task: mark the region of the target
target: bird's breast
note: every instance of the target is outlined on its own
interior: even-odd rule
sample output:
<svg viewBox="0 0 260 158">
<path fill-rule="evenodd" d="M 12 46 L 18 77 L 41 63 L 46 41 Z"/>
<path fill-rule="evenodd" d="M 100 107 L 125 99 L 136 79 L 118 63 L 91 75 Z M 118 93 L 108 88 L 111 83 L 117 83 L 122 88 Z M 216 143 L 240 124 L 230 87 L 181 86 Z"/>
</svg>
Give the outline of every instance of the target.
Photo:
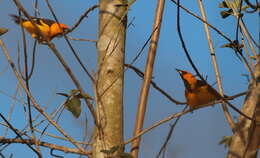
<svg viewBox="0 0 260 158">
<path fill-rule="evenodd" d="M 185 95 L 187 100 L 187 104 L 191 107 L 194 108 L 199 106 L 202 105 L 212 102 L 218 99 L 219 99 L 216 95 L 215 93 L 211 92 L 207 86 L 203 86 L 198 88 L 191 91 L 185 91 Z"/>
</svg>

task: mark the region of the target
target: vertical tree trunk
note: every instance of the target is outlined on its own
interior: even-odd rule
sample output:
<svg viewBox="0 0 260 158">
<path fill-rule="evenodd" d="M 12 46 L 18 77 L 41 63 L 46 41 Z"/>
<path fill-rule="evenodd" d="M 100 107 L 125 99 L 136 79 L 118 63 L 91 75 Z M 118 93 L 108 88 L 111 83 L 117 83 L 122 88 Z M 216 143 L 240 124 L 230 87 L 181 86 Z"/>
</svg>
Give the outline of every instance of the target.
<svg viewBox="0 0 260 158">
<path fill-rule="evenodd" d="M 96 75 L 95 95 L 98 126 L 94 131 L 93 154 L 93 158 L 104 158 L 109 156 L 118 157 L 117 154 L 123 151 L 123 147 L 119 145 L 123 143 L 123 94 L 124 72 L 124 55 L 125 47 L 126 25 L 127 21 L 126 14 L 127 0 L 100 0 L 99 3 L 100 10 L 99 13 L 99 38 L 97 43 L 98 57 L 98 71 Z M 116 152 L 112 152 L 112 147 L 119 147 L 118 149 L 114 148 Z"/>
<path fill-rule="evenodd" d="M 249 91 L 246 97 L 244 105 L 242 109 L 242 112 L 246 114 L 248 116 L 255 119 L 257 122 L 249 120 L 243 116 L 240 116 L 236 125 L 236 127 L 234 135 L 233 135 L 227 158 L 255 158 L 257 157 L 257 153 L 260 141 L 260 124 L 259 126 L 260 118 L 260 56 L 258 56 L 257 63 L 255 67 L 255 71 L 254 74 L 256 80 L 251 82 L 249 87 Z"/>
</svg>

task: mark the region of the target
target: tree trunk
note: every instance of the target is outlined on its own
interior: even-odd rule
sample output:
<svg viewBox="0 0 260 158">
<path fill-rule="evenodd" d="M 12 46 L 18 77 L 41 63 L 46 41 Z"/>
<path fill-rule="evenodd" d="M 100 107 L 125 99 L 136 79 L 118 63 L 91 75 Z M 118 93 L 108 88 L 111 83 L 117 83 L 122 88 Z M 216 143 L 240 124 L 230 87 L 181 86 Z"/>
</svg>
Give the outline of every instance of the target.
<svg viewBox="0 0 260 158">
<path fill-rule="evenodd" d="M 125 47 L 126 25 L 127 21 L 126 14 L 127 0 L 100 0 L 99 3 L 100 10 L 99 13 L 99 38 L 97 43 L 98 57 L 98 71 L 96 75 L 95 91 L 96 109 L 98 126 L 96 127 L 94 132 L 93 147 L 93 158 L 118 157 L 119 154 L 123 152 L 123 147 L 119 144 L 123 144 L 123 94 L 124 72 L 124 55 Z"/>
<path fill-rule="evenodd" d="M 256 119 L 257 123 L 248 119 L 243 116 L 240 116 L 236 125 L 235 133 L 234 133 L 227 157 L 228 158 L 256 158 L 260 141 L 260 124 L 259 126 L 260 118 L 260 65 L 260 56 L 258 56 L 254 74 L 256 80 L 251 82 L 249 87 L 249 91 L 246 97 L 242 110 L 243 113 L 250 117 Z"/>
</svg>

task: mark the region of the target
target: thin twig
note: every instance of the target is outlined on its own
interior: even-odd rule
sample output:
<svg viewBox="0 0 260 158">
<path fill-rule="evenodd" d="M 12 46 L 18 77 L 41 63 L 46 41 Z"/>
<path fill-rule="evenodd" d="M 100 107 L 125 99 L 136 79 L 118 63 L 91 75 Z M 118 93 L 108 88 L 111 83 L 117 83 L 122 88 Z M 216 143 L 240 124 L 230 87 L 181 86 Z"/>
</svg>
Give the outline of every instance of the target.
<svg viewBox="0 0 260 158">
<path fill-rule="evenodd" d="M 0 116 L 9 127 L 21 140 L 24 144 L 25 144 L 33 151 L 39 156 L 37 157 L 42 157 L 40 153 L 31 146 L 33 145 L 31 145 L 25 141 L 22 137 L 15 129 L 4 116 L 0 113 Z M 1 39 L 0 42 L 1 44 Z"/>
<path fill-rule="evenodd" d="M 179 4 L 180 9 L 181 8 L 189 14 L 201 21 L 206 24 L 215 31 L 221 36 L 225 39 L 231 43 L 232 41 L 230 38 L 221 31 L 212 25 L 208 23 L 208 22 L 204 20 L 199 16 L 192 12 L 186 8 Z M 172 0 L 170 1 L 177 5 L 178 3 L 177 4 L 176 0 Z"/>
<path fill-rule="evenodd" d="M 70 141 L 68 139 L 63 137 L 59 136 L 49 133 L 45 133 L 45 135 L 50 137 L 66 141 Z M 27 136 L 25 131 L 24 133 L 22 130 L 15 129 L 21 136 L 26 135 L 28 138 L 28 134 Z M 92 143 L 84 142 L 77 141 L 77 143 L 85 145 L 92 145 Z M 9 127 L 6 123 L 0 122 L 0 126 L 1 125 L 5 127 L 9 128 Z M 36 127 L 35 130 L 34 128 L 35 132 L 42 133 L 42 130 L 37 129 Z M 0 138 L 4 138 L 6 137 L 1 137 L 0 135 Z M 1 153 L 1 149 L 0 151 Z"/>
<path fill-rule="evenodd" d="M 27 47 L 26 41 L 25 32 L 22 26 L 20 26 L 22 30 L 23 39 L 24 57 L 24 64 L 25 82 L 26 88 L 27 88 L 29 92 L 30 90 L 30 86 L 29 82 L 30 78 L 29 79 L 28 64 Z M 37 139 L 34 132 L 34 129 L 32 121 L 32 117 L 31 102 L 30 98 L 28 95 L 27 95 L 26 99 L 27 97 L 28 112 L 29 119 L 28 119 L 30 130 L 32 136 L 32 140 L 34 140 L 36 145 L 36 149 L 40 155 L 40 157 L 42 157 L 42 153 L 41 153 L 39 145 L 37 143 Z"/>
<path fill-rule="evenodd" d="M 239 24 L 243 33 L 245 36 L 248 42 L 250 48 L 253 53 L 255 58 L 257 57 L 257 54 L 252 44 L 251 37 L 250 39 L 249 33 L 243 21 L 244 20 L 239 20 Z M 240 16 L 240 15 L 236 9 L 229 1 L 225 0 L 226 3 L 230 4 L 232 10 L 236 19 L 238 20 Z"/>
<path fill-rule="evenodd" d="M 130 143 L 137 139 L 141 136 L 155 128 L 173 119 L 188 113 L 194 110 L 190 109 L 187 109 L 189 110 L 185 110 L 185 111 L 174 114 L 164 119 L 159 121 L 151 126 L 145 129 L 144 129 L 138 133 L 132 138 L 129 139 L 124 143 L 125 145 Z"/>
<path fill-rule="evenodd" d="M 84 65 L 80 58 L 78 54 L 75 50 L 72 45 L 68 39 L 66 34 L 64 34 L 65 39 L 68 45 L 76 59 L 86 73 L 89 78 L 90 78 L 93 83 L 95 82 L 93 81 L 95 81 L 93 77 Z M 56 22 L 59 24 L 59 22 L 57 16 L 56 16 L 54 11 L 52 7 L 49 2 L 49 0 L 45 0 L 46 3 L 48 7 Z"/>
<path fill-rule="evenodd" d="M 203 77 L 198 70 L 196 66 L 192 60 L 190 55 L 187 49 L 186 45 L 184 41 L 184 39 L 182 35 L 180 23 L 180 0 L 177 0 L 177 21 L 176 25 L 177 23 L 177 28 L 178 36 L 181 42 L 182 47 L 184 51 L 184 53 L 186 56 L 189 62 L 193 69 L 196 73 L 196 74 L 201 80 L 206 82 L 207 83 L 205 79 Z"/>
<path fill-rule="evenodd" d="M 186 45 L 183 38 L 181 31 L 180 22 L 180 0 L 177 0 L 177 29 L 178 35 L 180 39 L 182 47 L 187 58 L 192 67 L 196 73 L 196 74 L 203 82 L 207 83 L 207 82 L 199 72 L 196 66 L 193 62 L 189 53 L 186 47 Z M 234 110 L 245 117 L 250 120 L 255 120 L 250 117 L 246 115 L 233 105 L 229 102 L 223 97 L 221 96 L 223 95 L 218 94 L 221 99 L 222 100 Z"/>
<path fill-rule="evenodd" d="M 253 71 L 254 67 L 253 64 L 251 56 L 250 58 L 250 54 L 249 52 L 246 43 L 245 45 L 244 36 L 242 32 L 241 33 L 242 40 L 241 38 L 243 45 L 243 46 L 248 58 L 248 60 L 246 59 L 247 58 L 243 56 L 245 55 L 241 55 L 242 58 L 244 62 L 246 68 L 250 74 L 251 77 L 254 81 L 255 79 L 254 73 Z M 242 54 L 242 50 L 241 53 L 239 54 Z M 250 64 L 248 63 L 250 62 Z M 249 62 L 248 61 L 249 60 Z"/>
<path fill-rule="evenodd" d="M 35 65 L 36 50 L 37 45 L 37 41 L 35 38 L 33 46 L 32 59 L 32 63 L 29 75 L 28 76 L 29 80 L 31 78 L 34 71 Z"/>
<path fill-rule="evenodd" d="M 41 31 L 35 23 L 31 18 L 29 15 L 20 3 L 19 0 L 13 0 L 16 5 L 19 9 L 30 21 L 36 29 L 41 35 L 44 41 L 46 41 L 46 43 L 58 59 L 60 63 L 61 63 L 68 74 L 73 82 L 80 92 L 81 94 L 85 94 L 85 93 L 82 88 L 79 82 L 75 76 L 72 72 L 70 68 L 63 58 L 59 52 L 56 48 L 54 44 L 52 43 L 47 39 L 43 36 Z M 90 111 L 93 117 L 95 124 L 97 125 L 96 115 L 95 110 L 93 106 L 87 98 L 84 98 L 84 100 Z"/>
<path fill-rule="evenodd" d="M 91 155 L 91 151 L 82 151 L 77 149 L 71 148 L 69 148 L 65 146 L 56 145 L 51 143 L 42 141 L 38 141 L 37 143 L 41 146 L 52 149 L 61 151 L 67 153 L 71 153 L 85 155 Z M 9 138 L 4 138 L 0 137 L 0 143 L 4 144 L 7 143 L 18 143 L 22 144 L 35 145 L 35 142 L 31 139 L 27 139 L 13 138 L 7 139 Z"/>
<path fill-rule="evenodd" d="M 93 40 L 80 38 L 75 38 L 68 36 L 67 37 L 68 39 L 78 41 L 92 42 L 96 43 L 97 41 L 98 40 Z"/>
<path fill-rule="evenodd" d="M 187 103 L 178 101 L 170 96 L 170 95 L 161 88 L 152 80 L 151 81 L 151 85 L 162 94 L 168 99 L 172 102 L 176 104 L 182 105 Z M 144 73 L 140 70 L 132 65 L 128 64 L 124 64 L 126 67 L 132 69 L 135 73 L 136 71 L 136 73 L 139 77 L 144 78 Z"/>
<path fill-rule="evenodd" d="M 133 65 L 142 54 L 144 51 L 144 50 L 148 44 L 155 32 L 158 28 L 155 28 L 144 44 L 141 48 L 137 53 L 137 55 L 135 55 L 135 56 L 131 61 L 129 65 Z M 109 90 L 118 79 L 120 75 L 120 73 L 119 73 L 117 78 L 109 85 L 111 86 L 109 86 L 104 90 L 102 94 L 100 94 L 100 96 L 104 95 L 107 90 Z M 125 73 L 128 69 L 127 67 L 122 73 Z"/>
<path fill-rule="evenodd" d="M 13 100 L 13 101 L 10 106 L 10 111 L 8 113 L 7 121 L 10 121 L 11 119 L 12 114 L 14 109 L 14 106 L 17 100 Z M 15 98 L 17 95 L 18 91 L 20 88 L 20 84 L 18 83 L 16 87 L 16 89 L 14 94 L 15 95 L 11 96 Z M 8 128 L 9 130 L 8 126 L 7 126 L 4 131 L 3 137 L 6 137 L 8 133 Z"/>
<path fill-rule="evenodd" d="M 71 32 L 78 27 L 82 20 L 86 17 L 87 19 L 87 16 L 90 12 L 99 7 L 99 5 L 93 5 L 92 7 L 88 8 L 88 9 L 85 13 L 81 15 L 79 19 L 71 28 L 68 32 L 68 33 Z"/>
<path fill-rule="evenodd" d="M 50 133 L 45 132 L 45 135 L 50 137 L 62 140 L 67 141 L 68 141 L 68 139 L 63 137 L 58 136 Z M 88 145 L 92 145 L 92 143 L 84 142 L 77 141 L 78 144 Z M 44 131 L 35 128 L 35 131 L 39 133 L 42 133 Z"/>
<path fill-rule="evenodd" d="M 260 7 L 260 5 L 258 3 L 255 5 L 254 5 L 248 0 L 244 0 L 248 6 L 255 10 L 258 10 L 256 9 Z"/>
<path fill-rule="evenodd" d="M 133 137 L 127 140 L 124 144 L 124 145 L 128 144 L 132 142 L 141 136 L 155 128 L 173 119 L 181 116 L 190 112 L 192 112 L 199 109 L 203 108 L 208 107 L 211 105 L 213 105 L 218 104 L 222 102 L 222 100 L 218 100 L 220 101 L 214 101 L 206 104 L 200 105 L 202 106 L 197 107 L 194 109 L 191 108 L 181 112 L 176 113 L 164 119 L 159 121 L 156 123 L 145 129 L 144 129 L 137 134 Z M 230 99 L 233 99 L 240 96 L 245 95 L 245 92 L 241 93 L 240 93 L 237 95 L 231 96 Z"/>
<path fill-rule="evenodd" d="M 0 40 L 0 44 L 2 48 L 3 52 L 7 59 L 12 69 L 20 83 L 23 88 L 28 96 L 29 96 L 36 110 L 40 112 L 43 116 L 47 118 L 50 123 L 62 134 L 67 138 L 69 139 L 71 143 L 75 145 L 79 150 L 84 151 L 84 149 L 71 137 L 54 121 L 50 118 L 46 112 L 44 112 L 33 97 L 29 90 L 28 90 L 21 77 L 17 71 L 15 65 L 10 56 L 5 46 L 5 45 L 2 40 Z"/>
<path fill-rule="evenodd" d="M 243 37 L 243 36 L 242 34 L 242 39 L 241 39 L 245 52 L 250 63 L 250 68 L 253 72 L 254 67 L 254 63 L 251 56 L 250 55 L 249 51 Z M 249 69 L 248 71 L 250 71 Z"/>
<path fill-rule="evenodd" d="M 167 145 L 169 141 L 172 136 L 174 130 L 176 126 L 182 115 L 178 117 L 177 117 L 175 121 L 170 127 L 170 129 L 164 143 L 163 144 L 159 152 L 156 157 L 156 158 L 160 158 L 159 157 L 163 151 L 165 153 Z M 187 107 L 186 105 L 182 111 L 183 112 L 186 110 L 188 106 Z"/>
</svg>

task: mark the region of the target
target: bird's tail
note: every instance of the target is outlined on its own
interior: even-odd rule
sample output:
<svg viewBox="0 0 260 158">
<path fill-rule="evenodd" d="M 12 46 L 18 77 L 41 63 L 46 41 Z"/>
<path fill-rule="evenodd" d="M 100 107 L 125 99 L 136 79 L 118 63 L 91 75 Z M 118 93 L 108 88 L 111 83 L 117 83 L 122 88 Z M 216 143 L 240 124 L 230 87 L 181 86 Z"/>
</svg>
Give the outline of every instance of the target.
<svg viewBox="0 0 260 158">
<path fill-rule="evenodd" d="M 25 20 L 25 19 L 22 18 L 14 14 L 10 14 L 9 16 L 13 18 L 12 19 L 16 24 L 20 24 L 21 22 Z"/>
</svg>

